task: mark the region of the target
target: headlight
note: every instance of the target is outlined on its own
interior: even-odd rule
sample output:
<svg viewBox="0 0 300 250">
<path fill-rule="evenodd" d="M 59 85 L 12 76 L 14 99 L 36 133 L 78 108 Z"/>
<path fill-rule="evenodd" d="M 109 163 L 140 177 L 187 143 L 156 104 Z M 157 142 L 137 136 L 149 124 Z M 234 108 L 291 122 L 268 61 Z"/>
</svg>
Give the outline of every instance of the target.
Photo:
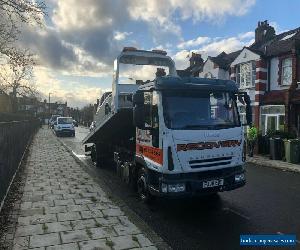
<svg viewBox="0 0 300 250">
<path fill-rule="evenodd" d="M 57 129 L 61 129 L 61 127 L 59 126 L 57 126 Z"/>
<path fill-rule="evenodd" d="M 237 174 L 239 175 L 235 175 L 235 182 L 240 182 L 245 180 L 245 175 L 243 174 Z"/>
</svg>

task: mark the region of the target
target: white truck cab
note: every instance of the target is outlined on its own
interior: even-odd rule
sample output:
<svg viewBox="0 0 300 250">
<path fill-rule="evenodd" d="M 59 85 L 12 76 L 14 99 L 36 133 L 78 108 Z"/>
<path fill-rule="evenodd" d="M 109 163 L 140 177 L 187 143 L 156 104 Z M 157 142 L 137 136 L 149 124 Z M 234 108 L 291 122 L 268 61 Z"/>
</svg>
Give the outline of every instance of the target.
<svg viewBox="0 0 300 250">
<path fill-rule="evenodd" d="M 54 125 L 54 130 L 56 135 L 59 136 L 66 135 L 70 135 L 74 137 L 75 135 L 75 129 L 73 119 L 72 117 L 57 117 L 57 119 Z"/>
<path fill-rule="evenodd" d="M 238 188 L 245 184 L 244 164 L 245 158 L 244 146 L 245 146 L 243 131 L 239 116 L 237 105 L 237 99 L 245 98 L 245 94 L 240 94 L 234 82 L 230 81 L 211 79 L 204 79 L 192 77 L 183 78 L 175 77 L 162 77 L 153 82 L 141 86 L 135 94 L 133 99 L 134 105 L 134 123 L 136 127 L 136 162 L 147 167 L 147 183 L 143 183 L 144 187 L 150 194 L 164 196 L 173 196 L 202 193 L 214 193 Z M 249 101 L 246 96 L 245 102 Z"/>
</svg>

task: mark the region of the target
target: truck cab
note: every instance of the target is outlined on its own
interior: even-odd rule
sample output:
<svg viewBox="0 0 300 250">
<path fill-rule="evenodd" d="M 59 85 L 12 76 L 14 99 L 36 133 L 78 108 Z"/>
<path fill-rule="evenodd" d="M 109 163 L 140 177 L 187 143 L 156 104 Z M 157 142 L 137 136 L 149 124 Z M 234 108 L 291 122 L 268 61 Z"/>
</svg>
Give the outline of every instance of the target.
<svg viewBox="0 0 300 250">
<path fill-rule="evenodd" d="M 244 162 L 245 158 L 244 145 L 245 145 L 243 131 L 239 116 L 237 104 L 238 99 L 245 98 L 245 94 L 240 94 L 234 82 L 230 81 L 211 79 L 204 79 L 192 77 L 183 78 L 177 77 L 161 77 L 151 83 L 141 86 L 134 96 L 134 122 L 136 126 L 136 162 L 147 167 L 147 179 L 145 183 L 140 183 L 143 192 L 149 192 L 153 195 L 166 196 L 190 195 L 216 192 L 235 189 L 245 184 L 245 175 Z"/>
</svg>

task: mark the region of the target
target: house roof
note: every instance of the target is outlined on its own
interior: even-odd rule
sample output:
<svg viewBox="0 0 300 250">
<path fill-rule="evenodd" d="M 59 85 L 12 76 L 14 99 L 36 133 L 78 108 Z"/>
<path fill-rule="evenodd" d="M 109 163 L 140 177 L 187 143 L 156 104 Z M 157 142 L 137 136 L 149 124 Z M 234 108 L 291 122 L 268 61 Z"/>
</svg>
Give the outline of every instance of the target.
<svg viewBox="0 0 300 250">
<path fill-rule="evenodd" d="M 214 57 L 209 57 L 210 60 L 216 64 L 221 68 L 225 70 L 228 70 L 230 66 L 230 65 L 239 54 L 240 54 L 241 50 L 237 50 L 239 51 L 232 52 L 228 54 L 224 52 L 220 53 L 218 56 Z"/>
<path fill-rule="evenodd" d="M 278 56 L 278 55 L 290 52 L 295 48 L 298 46 L 300 47 L 300 27 L 297 28 L 277 35 L 276 35 L 270 40 L 262 44 L 254 43 L 248 47 L 251 51 L 252 49 L 254 53 L 262 54 L 268 57 L 274 56 Z"/>
</svg>

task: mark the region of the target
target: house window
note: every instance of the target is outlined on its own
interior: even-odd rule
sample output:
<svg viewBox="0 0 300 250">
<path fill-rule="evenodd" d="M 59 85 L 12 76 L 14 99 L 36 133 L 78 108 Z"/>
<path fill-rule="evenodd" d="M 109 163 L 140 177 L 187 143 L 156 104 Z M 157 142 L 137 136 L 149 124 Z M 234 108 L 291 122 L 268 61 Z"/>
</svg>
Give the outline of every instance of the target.
<svg viewBox="0 0 300 250">
<path fill-rule="evenodd" d="M 237 77 L 237 82 L 239 86 L 239 88 L 250 88 L 255 86 L 256 72 L 256 68 L 255 61 L 250 61 L 252 62 L 244 63 L 237 65 L 236 73 Z"/>
<path fill-rule="evenodd" d="M 292 82 L 292 58 L 287 58 L 282 60 L 282 67 L 281 84 L 284 85 L 290 85 Z"/>
<path fill-rule="evenodd" d="M 261 106 L 261 115 L 260 124 L 261 130 L 265 136 L 269 131 L 273 131 L 280 130 L 280 131 L 284 130 L 285 116 L 285 106 L 283 105 L 268 105 L 264 106 Z"/>
</svg>

